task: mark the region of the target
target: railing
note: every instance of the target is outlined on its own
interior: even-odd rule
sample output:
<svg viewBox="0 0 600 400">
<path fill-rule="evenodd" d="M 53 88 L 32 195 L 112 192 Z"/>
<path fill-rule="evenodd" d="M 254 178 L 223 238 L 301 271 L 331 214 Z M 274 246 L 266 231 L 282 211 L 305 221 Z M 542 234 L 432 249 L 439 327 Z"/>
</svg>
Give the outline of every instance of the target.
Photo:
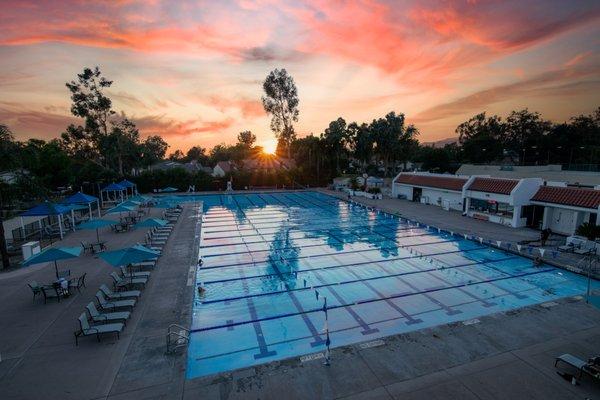
<svg viewBox="0 0 600 400">
<path fill-rule="evenodd" d="M 166 336 L 166 341 L 167 349 L 166 353 L 169 354 L 173 353 L 178 348 L 186 346 L 189 342 L 190 334 L 190 330 L 179 325 L 175 324 L 170 324 Z"/>
</svg>

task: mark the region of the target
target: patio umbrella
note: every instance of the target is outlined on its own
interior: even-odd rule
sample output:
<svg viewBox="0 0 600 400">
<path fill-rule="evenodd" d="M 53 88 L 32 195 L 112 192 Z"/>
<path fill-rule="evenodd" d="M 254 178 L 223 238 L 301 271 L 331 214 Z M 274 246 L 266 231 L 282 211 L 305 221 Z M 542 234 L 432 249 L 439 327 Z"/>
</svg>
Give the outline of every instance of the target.
<svg viewBox="0 0 600 400">
<path fill-rule="evenodd" d="M 149 218 L 135 225 L 136 228 L 145 227 L 157 227 L 164 226 L 168 224 L 168 221 L 162 219 L 154 218 Z"/>
<path fill-rule="evenodd" d="M 21 263 L 25 266 L 47 262 L 53 261 L 54 262 L 56 277 L 59 278 L 58 272 L 57 261 L 65 259 L 75 258 L 79 256 L 82 250 L 82 247 L 58 247 L 54 248 L 50 247 L 41 252 L 36 254 Z"/>
<path fill-rule="evenodd" d="M 176 188 L 172 187 L 167 187 L 162 189 L 161 188 L 161 192 L 177 192 L 180 191 Z"/>
<path fill-rule="evenodd" d="M 134 263 L 146 261 L 157 258 L 160 254 L 141 245 L 135 245 L 135 246 L 112 251 L 103 253 L 98 256 L 104 260 L 104 261 L 115 267 L 128 265 Z"/>
<path fill-rule="evenodd" d="M 94 219 L 96 220 L 91 220 L 83 223 L 78 226 L 79 229 L 95 229 L 97 234 L 97 238 L 98 242 L 100 242 L 99 235 L 99 229 L 105 227 L 115 225 L 118 223 L 116 221 L 100 219 Z"/>
<path fill-rule="evenodd" d="M 132 206 L 123 205 L 122 203 L 106 211 L 106 214 L 114 213 L 118 213 L 134 211 L 134 207 Z"/>
<path fill-rule="evenodd" d="M 98 217 L 100 217 L 100 199 L 96 197 L 85 194 L 80 191 L 66 198 L 62 202 L 63 204 L 72 205 L 84 205 L 89 211 L 90 218 L 92 218 L 92 210 L 91 205 L 95 203 L 97 204 L 98 213 Z"/>
<path fill-rule="evenodd" d="M 120 205 L 131 207 L 136 207 L 140 205 L 141 204 L 140 202 L 129 199 L 130 200 L 126 200 L 126 201 L 119 204 Z"/>
<path fill-rule="evenodd" d="M 142 203 L 149 202 L 147 201 L 151 200 L 151 197 L 142 195 L 135 195 L 128 200 L 137 202 Z"/>
</svg>

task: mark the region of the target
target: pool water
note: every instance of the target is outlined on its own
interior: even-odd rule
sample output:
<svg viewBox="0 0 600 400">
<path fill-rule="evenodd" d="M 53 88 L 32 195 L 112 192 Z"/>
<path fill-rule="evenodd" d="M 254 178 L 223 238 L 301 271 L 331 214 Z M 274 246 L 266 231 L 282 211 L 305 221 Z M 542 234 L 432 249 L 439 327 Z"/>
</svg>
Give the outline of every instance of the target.
<svg viewBox="0 0 600 400">
<path fill-rule="evenodd" d="M 200 248 L 203 264 L 197 271 L 196 284 L 205 287 L 204 295 L 196 294 L 193 307 L 192 333 L 188 351 L 187 377 L 192 378 L 325 350 L 325 300 L 331 348 L 476 317 L 584 293 L 587 284 L 583 277 L 546 265 L 533 267 L 531 260 L 417 223 L 348 203 L 322 193 L 305 191 L 247 194 L 194 196 L 194 200 L 202 200 L 204 209 Z"/>
</svg>

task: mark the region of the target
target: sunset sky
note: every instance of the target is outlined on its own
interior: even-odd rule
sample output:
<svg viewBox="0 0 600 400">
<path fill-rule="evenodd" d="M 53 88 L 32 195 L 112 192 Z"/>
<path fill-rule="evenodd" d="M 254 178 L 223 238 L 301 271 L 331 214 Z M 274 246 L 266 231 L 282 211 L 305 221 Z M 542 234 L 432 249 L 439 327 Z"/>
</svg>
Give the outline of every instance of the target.
<svg viewBox="0 0 600 400">
<path fill-rule="evenodd" d="M 32 137 L 48 139 L 58 136 L 69 123 L 78 121 L 69 113 L 70 101 L 66 83 L 86 66 L 98 66 L 114 83 L 109 92 L 116 110 L 134 119 L 144 135 L 159 134 L 175 149 L 185 150 L 194 144 L 209 147 L 221 142 L 234 143 L 238 131 L 251 130 L 263 145 L 273 138 L 260 101 L 263 80 L 273 68 L 286 68 L 297 82 L 300 99 L 300 118 L 296 128 L 299 136 L 321 133 L 330 121 L 340 116 L 349 121 L 367 122 L 390 111 L 403 112 L 421 131 L 420 141 L 431 141 L 452 137 L 457 124 L 482 111 L 504 116 L 513 109 L 529 108 L 554 121 L 563 121 L 574 115 L 591 112 L 600 105 L 600 2 L 596 0 L 488 1 L 389 1 L 275 0 L 201 1 L 132 0 L 108 1 L 46 1 L 1 0 L 0 23 L 0 122 L 9 126 L 20 140 Z"/>
</svg>

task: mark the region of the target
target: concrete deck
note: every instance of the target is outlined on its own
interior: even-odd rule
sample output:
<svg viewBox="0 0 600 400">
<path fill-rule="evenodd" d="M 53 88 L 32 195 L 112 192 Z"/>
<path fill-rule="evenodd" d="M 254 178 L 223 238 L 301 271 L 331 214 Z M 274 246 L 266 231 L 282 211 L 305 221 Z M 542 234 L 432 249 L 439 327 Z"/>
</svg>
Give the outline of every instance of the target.
<svg viewBox="0 0 600 400">
<path fill-rule="evenodd" d="M 110 335 L 103 336 L 99 344 L 94 337 L 80 338 L 79 346 L 75 347 L 73 332 L 77 329 L 77 318 L 87 303 L 94 300 L 94 295 L 101 283 L 113 285 L 109 275 L 112 267 L 91 255 L 61 262 L 58 269 L 70 269 L 73 276 L 87 272 L 86 287 L 82 292 L 60 302 L 52 301 L 45 305 L 39 296 L 33 304 L 31 291 L 26 285 L 29 281 L 51 282 L 55 273 L 53 265 L 41 264 L 0 275 L 0 399 L 105 399 L 140 398 L 149 393 L 153 395 L 167 393 L 170 398 L 182 397 L 185 354 L 176 356 L 165 355 L 165 335 L 167 326 L 171 323 L 189 325 L 194 286 L 188 279 L 191 264 L 195 267 L 197 260 L 197 242 L 195 238 L 199 225 L 197 206 L 187 205 L 184 209 L 143 292 L 119 340 Z M 109 249 L 125 247 L 142 241 L 146 230 L 141 229 L 119 234 L 108 231 L 101 232 L 101 238 L 107 240 Z M 96 231 L 78 231 L 68 235 L 59 245 L 77 246 L 81 240 L 94 241 Z M 150 216 L 158 216 L 164 210 L 154 210 Z"/>
<path fill-rule="evenodd" d="M 479 318 L 471 324 L 457 323 L 385 338 L 380 341 L 337 348 L 332 351 L 332 366 L 324 367 L 321 359 L 303 362 L 298 357 L 217 375 L 185 381 L 186 354 L 165 355 L 165 329 L 170 322 L 189 326 L 194 286 L 190 277 L 196 262 L 199 221 L 197 210 L 190 204 L 184 210 L 168 242 L 153 274 L 120 339 L 105 336 L 100 344 L 93 338 L 83 338 L 78 348 L 74 346 L 73 332 L 76 327 L 76 319 L 101 283 L 109 283 L 111 267 L 90 255 L 61 263 L 61 269 L 71 268 L 72 274 L 88 273 L 87 289 L 65 301 L 45 304 L 38 298 L 33 305 L 26 283 L 32 280 L 43 282 L 53 280 L 53 265 L 34 266 L 0 275 L 0 399 L 281 399 L 392 399 L 507 399 L 571 399 L 600 398 L 600 386 L 584 378 L 579 386 L 573 386 L 554 372 L 554 357 L 568 352 L 583 359 L 600 352 L 600 310 L 586 304 L 578 297 Z M 463 218 L 437 220 L 437 216 L 422 213 L 413 217 L 423 222 L 453 230 L 465 229 L 474 235 L 523 235 L 526 239 L 528 234 L 495 230 L 502 227 Z M 110 248 L 119 248 L 140 241 L 144 231 L 135 231 L 124 234 L 102 233 Z M 76 245 L 82 240 L 92 241 L 95 231 L 80 231 L 66 237 L 61 245 Z M 440 210 L 445 217 L 452 214 Z"/>
</svg>

